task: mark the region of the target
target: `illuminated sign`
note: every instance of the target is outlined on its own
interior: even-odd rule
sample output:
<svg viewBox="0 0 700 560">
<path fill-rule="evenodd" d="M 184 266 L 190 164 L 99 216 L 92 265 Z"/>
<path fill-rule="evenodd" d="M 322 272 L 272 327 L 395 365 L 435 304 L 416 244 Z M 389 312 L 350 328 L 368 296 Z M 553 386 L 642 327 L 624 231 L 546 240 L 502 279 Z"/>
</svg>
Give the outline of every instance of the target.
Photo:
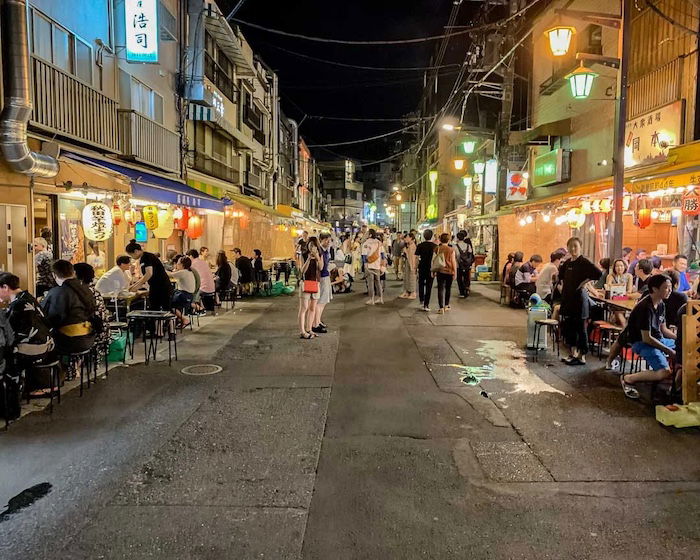
<svg viewBox="0 0 700 560">
<path fill-rule="evenodd" d="M 528 180 L 522 172 L 518 171 L 509 171 L 507 175 L 506 194 L 506 201 L 522 201 L 527 200 L 528 188 Z"/>
<path fill-rule="evenodd" d="M 498 178 L 498 164 L 496 159 L 491 159 L 486 162 L 484 176 L 484 192 L 488 194 L 494 194 L 497 192 Z"/>
<path fill-rule="evenodd" d="M 627 121 L 625 129 L 625 167 L 627 168 L 661 162 L 667 159 L 669 149 L 682 143 L 684 116 L 684 101 L 678 101 L 649 112 Z"/>
<path fill-rule="evenodd" d="M 222 118 L 224 115 L 224 103 L 223 98 L 217 91 L 212 91 L 212 105 L 217 116 Z"/>
<path fill-rule="evenodd" d="M 532 182 L 534 187 L 542 187 L 562 182 L 569 179 L 564 177 L 563 153 L 563 149 L 557 149 L 536 157 L 534 161 L 533 172 L 534 177 Z"/>
<path fill-rule="evenodd" d="M 127 62 L 158 63 L 158 31 L 157 10 L 158 0 L 125 0 L 126 58 Z"/>
</svg>

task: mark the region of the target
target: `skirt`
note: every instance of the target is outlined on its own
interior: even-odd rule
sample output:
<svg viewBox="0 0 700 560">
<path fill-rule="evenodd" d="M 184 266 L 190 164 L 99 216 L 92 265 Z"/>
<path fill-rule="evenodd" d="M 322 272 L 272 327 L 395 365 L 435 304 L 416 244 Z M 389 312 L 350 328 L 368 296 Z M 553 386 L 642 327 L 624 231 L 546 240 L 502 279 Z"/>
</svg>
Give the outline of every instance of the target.
<svg viewBox="0 0 700 560">
<path fill-rule="evenodd" d="M 404 291 L 407 292 L 412 293 L 416 291 L 416 272 L 408 269 L 404 272 L 403 285 Z"/>
</svg>

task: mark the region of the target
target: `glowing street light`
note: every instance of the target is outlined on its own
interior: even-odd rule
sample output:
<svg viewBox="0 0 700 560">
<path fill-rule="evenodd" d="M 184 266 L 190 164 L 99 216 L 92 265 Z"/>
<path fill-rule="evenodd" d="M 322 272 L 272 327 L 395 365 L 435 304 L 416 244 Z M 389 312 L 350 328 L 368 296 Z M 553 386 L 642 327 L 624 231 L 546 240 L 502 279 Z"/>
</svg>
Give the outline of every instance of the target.
<svg viewBox="0 0 700 560">
<path fill-rule="evenodd" d="M 392 188 L 393 191 L 397 191 L 399 190 L 399 186 L 398 185 L 394 185 Z"/>
<path fill-rule="evenodd" d="M 395 197 L 397 201 L 401 201 L 402 199 L 402 195 L 399 193 L 397 193 Z"/>
<path fill-rule="evenodd" d="M 455 130 L 455 126 L 454 125 L 449 123 L 446 123 L 442 125 L 442 129 L 448 131 L 453 131 Z"/>
<path fill-rule="evenodd" d="M 586 99 L 590 94 L 594 80 L 599 75 L 588 68 L 580 67 L 575 70 L 566 76 L 570 85 L 572 96 L 576 99 Z"/>
<path fill-rule="evenodd" d="M 463 142 L 463 149 L 465 154 L 473 154 L 476 148 L 477 141 L 473 140 L 468 140 Z"/>
<path fill-rule="evenodd" d="M 465 160 L 463 159 L 457 159 L 453 160 L 454 168 L 459 171 L 463 169 L 465 165 Z"/>
<path fill-rule="evenodd" d="M 483 174 L 485 172 L 486 164 L 483 160 L 477 160 L 473 162 L 473 167 L 474 173 L 478 174 L 479 175 Z"/>
<path fill-rule="evenodd" d="M 548 38 L 551 52 L 556 57 L 566 55 L 570 47 L 572 37 L 575 32 L 574 27 L 557 26 L 546 31 L 545 34 Z"/>
</svg>

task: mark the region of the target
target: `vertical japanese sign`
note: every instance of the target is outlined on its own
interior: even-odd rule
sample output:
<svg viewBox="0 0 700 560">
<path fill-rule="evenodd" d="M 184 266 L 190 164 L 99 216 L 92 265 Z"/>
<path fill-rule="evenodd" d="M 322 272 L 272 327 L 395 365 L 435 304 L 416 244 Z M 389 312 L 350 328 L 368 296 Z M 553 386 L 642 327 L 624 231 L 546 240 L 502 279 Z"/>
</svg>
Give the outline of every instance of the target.
<svg viewBox="0 0 700 560">
<path fill-rule="evenodd" d="M 507 175 L 506 194 L 506 201 L 522 201 L 527 200 L 528 190 L 528 180 L 521 171 L 508 171 Z"/>
<path fill-rule="evenodd" d="M 158 63 L 158 27 L 157 14 L 158 0 L 125 0 L 126 58 L 127 62 Z"/>
</svg>

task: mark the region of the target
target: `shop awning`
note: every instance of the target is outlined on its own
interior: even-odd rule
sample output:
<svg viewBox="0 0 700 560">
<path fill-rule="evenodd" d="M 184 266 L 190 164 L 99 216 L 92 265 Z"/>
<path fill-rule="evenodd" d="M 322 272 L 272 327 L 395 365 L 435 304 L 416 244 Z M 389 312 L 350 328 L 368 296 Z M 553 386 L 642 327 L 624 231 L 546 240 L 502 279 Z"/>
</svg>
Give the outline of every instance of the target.
<svg viewBox="0 0 700 560">
<path fill-rule="evenodd" d="M 294 218 L 304 219 L 308 219 L 305 213 L 301 210 L 292 206 L 280 204 L 278 204 L 275 209 L 278 213 L 287 217 Z"/>
<path fill-rule="evenodd" d="M 66 156 L 74 160 L 92 165 L 99 168 L 105 168 L 119 173 L 129 178 L 131 182 L 131 193 L 133 197 L 153 201 L 218 211 L 224 212 L 224 204 L 221 200 L 201 192 L 179 181 L 162 176 L 149 173 L 143 170 L 124 166 L 108 160 L 91 157 L 71 152 L 63 152 Z"/>
<path fill-rule="evenodd" d="M 571 134 L 571 118 L 545 123 L 531 129 L 523 131 L 511 132 L 509 136 L 509 144 L 512 146 L 527 144 L 537 140 L 543 140 L 552 136 L 567 136 Z"/>
<path fill-rule="evenodd" d="M 221 129 L 235 139 L 237 144 L 238 149 L 254 151 L 256 148 L 252 138 L 247 136 L 238 128 L 232 123 L 219 114 L 214 108 L 210 108 L 190 103 L 187 112 L 187 117 L 189 120 L 209 122 Z"/>
<path fill-rule="evenodd" d="M 249 208 L 258 210 L 276 217 L 288 217 L 277 212 L 271 207 L 266 205 L 261 201 L 245 195 L 233 194 L 229 196 L 233 201 L 241 204 Z"/>
</svg>

